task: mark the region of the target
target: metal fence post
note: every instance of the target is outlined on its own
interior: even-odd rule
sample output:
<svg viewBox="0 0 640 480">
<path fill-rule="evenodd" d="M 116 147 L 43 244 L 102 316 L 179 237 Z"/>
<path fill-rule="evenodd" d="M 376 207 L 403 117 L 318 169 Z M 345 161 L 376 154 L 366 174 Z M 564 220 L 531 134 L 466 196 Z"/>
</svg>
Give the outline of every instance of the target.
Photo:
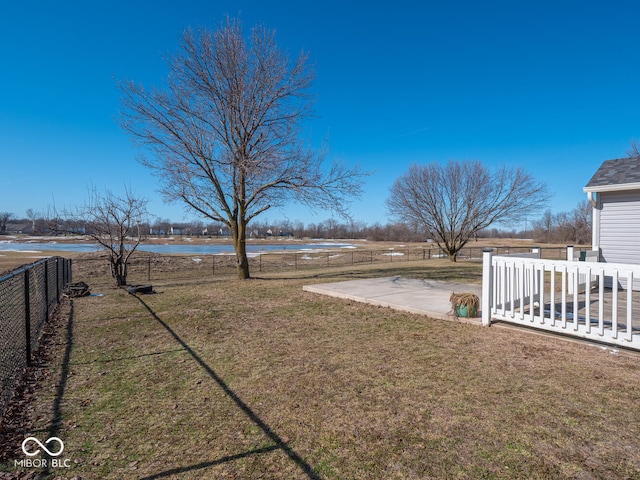
<svg viewBox="0 0 640 480">
<path fill-rule="evenodd" d="M 26 355 L 26 364 L 29 368 L 31 365 L 31 336 L 30 319 L 31 315 L 30 310 L 30 268 L 26 268 L 24 272 L 24 301 L 25 323 L 25 327 L 26 345 L 25 349 Z"/>
<path fill-rule="evenodd" d="M 492 267 L 492 253 L 493 249 L 489 248 L 485 248 L 483 251 L 482 297 L 482 303 L 481 307 L 482 313 L 482 326 L 489 326 L 491 319 L 491 312 L 492 280 L 493 276 Z"/>
<path fill-rule="evenodd" d="M 60 269 L 59 271 L 60 275 L 58 279 L 58 287 L 60 290 L 61 286 L 60 284 L 64 283 L 65 273 L 65 262 L 59 260 L 60 264 Z"/>
<path fill-rule="evenodd" d="M 44 284 L 45 306 L 45 311 L 46 317 L 48 320 L 49 316 L 49 286 L 48 271 L 49 259 L 46 259 L 44 263 Z"/>
<path fill-rule="evenodd" d="M 59 257 L 55 257 L 56 271 L 56 304 L 60 304 L 60 266 Z"/>
</svg>

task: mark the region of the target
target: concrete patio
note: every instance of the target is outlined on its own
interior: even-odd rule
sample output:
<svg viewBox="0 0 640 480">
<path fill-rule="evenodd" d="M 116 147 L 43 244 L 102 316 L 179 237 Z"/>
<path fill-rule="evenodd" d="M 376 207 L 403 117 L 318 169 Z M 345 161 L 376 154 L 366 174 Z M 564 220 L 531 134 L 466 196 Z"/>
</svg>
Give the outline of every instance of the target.
<svg viewBox="0 0 640 480">
<path fill-rule="evenodd" d="M 412 279 L 395 276 L 395 277 L 376 278 L 303 286 L 304 291 L 316 293 L 399 310 L 428 316 L 437 319 L 461 321 L 481 325 L 481 311 L 476 318 L 456 318 L 451 312 L 451 305 L 449 300 L 451 293 L 471 292 L 481 297 L 481 285 L 475 284 L 465 284 L 424 279 Z"/>
</svg>

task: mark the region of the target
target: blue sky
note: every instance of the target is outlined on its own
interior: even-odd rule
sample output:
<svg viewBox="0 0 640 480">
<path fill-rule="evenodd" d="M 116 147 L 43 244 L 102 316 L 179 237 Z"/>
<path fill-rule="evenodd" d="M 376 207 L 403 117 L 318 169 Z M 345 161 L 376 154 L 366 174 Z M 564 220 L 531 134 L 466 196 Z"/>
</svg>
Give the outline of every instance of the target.
<svg viewBox="0 0 640 480">
<path fill-rule="evenodd" d="M 0 210 L 24 216 L 27 209 L 70 208 L 83 202 L 89 186 L 121 192 L 126 184 L 138 195 L 148 197 L 151 213 L 177 221 L 194 218 L 179 205 L 165 205 L 157 192 L 157 180 L 135 160 L 138 152 L 115 123 L 120 105 L 115 79 L 129 79 L 161 87 L 167 72 L 163 56 L 176 51 L 182 31 L 188 27 L 216 28 L 226 15 L 240 16 L 246 29 L 259 22 L 277 31 L 277 42 L 294 56 L 303 49 L 309 52 L 316 76 L 313 88 L 316 118 L 308 123 L 308 139 L 313 145 L 327 139 L 333 156 L 371 170 L 363 198 L 352 205 L 353 218 L 369 223 L 390 221 L 384 205 L 391 183 L 416 161 L 479 160 L 491 167 L 506 164 L 523 167 L 548 185 L 553 196 L 549 207 L 555 212 L 572 210 L 585 196 L 582 189 L 603 160 L 624 156 L 633 138 L 640 140 L 640 32 L 637 27 L 640 5 L 637 1 L 396 1 L 390 2 L 225 0 L 195 1 L 40 1 L 2 2 L 0 15 Z M 330 218 L 330 214 L 292 206 L 284 211 L 266 212 L 264 219 L 286 218 L 311 223 Z"/>
</svg>

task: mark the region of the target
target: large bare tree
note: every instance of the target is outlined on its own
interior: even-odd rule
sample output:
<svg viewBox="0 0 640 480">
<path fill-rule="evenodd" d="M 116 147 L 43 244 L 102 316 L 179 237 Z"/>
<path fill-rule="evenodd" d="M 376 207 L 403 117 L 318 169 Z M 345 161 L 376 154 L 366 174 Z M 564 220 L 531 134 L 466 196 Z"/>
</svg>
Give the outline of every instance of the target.
<svg viewBox="0 0 640 480">
<path fill-rule="evenodd" d="M 143 226 L 147 223 L 147 200 L 135 196 L 127 189 L 122 197 L 107 190 L 102 194 L 91 188 L 87 202 L 72 212 L 65 212 L 69 224 L 76 233 L 84 232 L 98 243 L 107 253 L 109 260 L 112 276 L 117 286 L 127 286 L 128 267 L 129 259 L 146 236 Z"/>
<path fill-rule="evenodd" d="M 302 122 L 310 115 L 311 98 L 307 93 L 313 77 L 307 64 L 307 55 L 303 53 L 293 61 L 276 45 L 273 32 L 261 27 L 254 28 L 246 40 L 239 20 L 227 19 L 217 31 L 200 30 L 196 34 L 189 30 L 183 34 L 179 53 L 168 58 L 169 72 L 166 89 L 148 90 L 132 82 L 122 82 L 120 87 L 123 94 L 121 124 L 148 153 L 141 158 L 143 163 L 154 170 L 161 180 L 160 190 L 167 201 L 180 201 L 203 216 L 228 226 L 233 236 L 239 279 L 250 278 L 245 242 L 248 222 L 268 209 L 294 201 L 344 214 L 350 199 L 360 194 L 364 172 L 358 167 L 349 167 L 337 161 L 325 166 L 326 150 L 308 148 L 300 140 Z"/>
<path fill-rule="evenodd" d="M 537 181 L 521 168 L 501 167 L 492 172 L 479 161 L 450 161 L 443 165 L 435 162 L 425 165 L 414 164 L 393 183 L 386 203 L 390 213 L 405 221 L 424 228 L 426 232 L 448 255 L 451 261 L 456 261 L 458 252 L 480 231 L 492 224 L 521 220 L 533 214 L 537 214 L 548 198 L 545 184 Z"/>
</svg>

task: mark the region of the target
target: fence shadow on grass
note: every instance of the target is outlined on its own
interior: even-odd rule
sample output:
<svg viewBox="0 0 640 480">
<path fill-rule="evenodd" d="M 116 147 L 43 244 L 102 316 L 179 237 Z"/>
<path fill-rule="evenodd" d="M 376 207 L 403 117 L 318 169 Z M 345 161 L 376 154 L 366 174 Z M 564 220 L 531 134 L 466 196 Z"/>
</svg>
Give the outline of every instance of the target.
<svg viewBox="0 0 640 480">
<path fill-rule="evenodd" d="M 48 438 L 54 437 L 58 437 L 62 426 L 62 404 L 69 376 L 69 370 L 73 346 L 74 334 L 74 302 L 71 298 L 69 301 L 69 314 L 67 320 L 65 336 L 65 349 L 61 367 L 60 380 L 56 388 L 56 392 L 52 408 L 51 421 L 48 431 Z M 47 453 L 43 456 L 48 460 L 46 465 L 51 465 L 50 461 L 52 457 Z M 50 466 L 44 471 L 48 475 L 53 473 Z"/>
<path fill-rule="evenodd" d="M 270 446 L 216 459 L 211 461 L 183 467 L 179 467 L 145 477 L 141 480 L 148 480 L 157 479 L 185 472 L 206 468 L 253 455 L 279 450 L 285 453 L 296 465 L 300 467 L 309 479 L 314 480 L 322 479 L 305 460 L 297 453 L 252 410 L 224 381 L 167 323 L 163 321 L 143 299 L 138 296 L 132 295 L 144 306 L 155 320 L 162 325 L 165 329 L 207 373 L 218 385 L 224 392 L 249 418 L 275 444 Z"/>
</svg>

